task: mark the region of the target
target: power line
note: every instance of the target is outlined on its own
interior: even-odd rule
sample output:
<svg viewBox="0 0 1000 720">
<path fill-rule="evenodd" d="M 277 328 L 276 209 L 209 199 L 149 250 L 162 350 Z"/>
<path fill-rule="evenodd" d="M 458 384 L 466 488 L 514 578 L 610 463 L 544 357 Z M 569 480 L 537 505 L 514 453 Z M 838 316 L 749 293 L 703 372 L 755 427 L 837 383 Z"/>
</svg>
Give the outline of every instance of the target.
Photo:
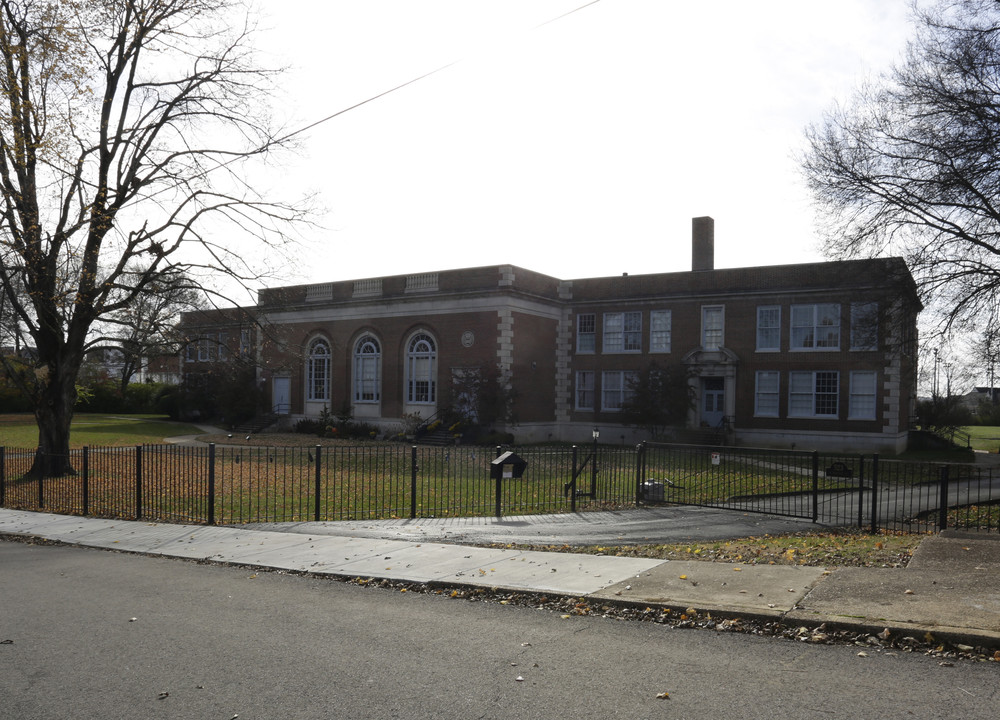
<svg viewBox="0 0 1000 720">
<path fill-rule="evenodd" d="M 289 133 L 275 142 L 281 142 L 289 139 L 336 118 L 346 113 L 379 99 L 438 73 L 460 63 L 464 59 L 457 59 L 421 75 L 355 104 L 313 122 Z M 558 21 L 597 3 L 602 0 L 592 0 L 584 4 L 535 26 L 532 31 Z"/>
</svg>

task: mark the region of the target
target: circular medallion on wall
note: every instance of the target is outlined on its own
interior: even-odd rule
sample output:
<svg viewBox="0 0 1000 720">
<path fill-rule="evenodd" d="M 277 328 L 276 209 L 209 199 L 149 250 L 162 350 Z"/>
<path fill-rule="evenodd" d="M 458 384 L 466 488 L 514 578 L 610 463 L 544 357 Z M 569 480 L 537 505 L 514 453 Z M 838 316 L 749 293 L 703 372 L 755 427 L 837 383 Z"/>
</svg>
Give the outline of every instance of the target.
<svg viewBox="0 0 1000 720">
<path fill-rule="evenodd" d="M 461 342 L 464 347 L 470 347 L 474 344 L 475 338 L 474 334 L 471 330 L 467 330 L 461 334 Z"/>
</svg>

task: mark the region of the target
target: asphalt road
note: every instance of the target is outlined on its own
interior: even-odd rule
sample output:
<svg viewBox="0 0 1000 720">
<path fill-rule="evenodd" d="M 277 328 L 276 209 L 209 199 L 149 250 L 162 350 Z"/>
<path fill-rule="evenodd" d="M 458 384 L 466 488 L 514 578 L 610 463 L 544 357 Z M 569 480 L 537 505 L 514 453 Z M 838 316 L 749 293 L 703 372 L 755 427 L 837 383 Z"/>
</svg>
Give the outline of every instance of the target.
<svg viewBox="0 0 1000 720">
<path fill-rule="evenodd" d="M 153 718 L 223 720 L 262 718 L 599 718 L 950 717 L 994 719 L 1000 702 L 1000 669 L 996 664 L 960 662 L 948 668 L 928 656 L 870 650 L 864 658 L 856 647 L 820 645 L 593 617 L 562 618 L 558 613 L 347 584 L 329 580 L 68 547 L 0 542 L 0 716 L 3 720 Z"/>
</svg>

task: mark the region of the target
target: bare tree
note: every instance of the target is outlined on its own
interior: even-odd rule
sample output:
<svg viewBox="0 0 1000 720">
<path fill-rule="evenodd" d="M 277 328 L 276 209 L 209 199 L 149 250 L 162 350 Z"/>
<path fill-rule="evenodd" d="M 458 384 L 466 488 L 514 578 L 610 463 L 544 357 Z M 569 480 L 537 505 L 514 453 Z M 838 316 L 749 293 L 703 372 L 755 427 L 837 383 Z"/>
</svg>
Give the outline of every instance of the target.
<svg viewBox="0 0 1000 720">
<path fill-rule="evenodd" d="M 92 350 L 115 352 L 119 362 L 116 366 L 120 388 L 124 392 L 132 379 L 150 359 L 179 353 L 186 341 L 177 324 L 182 312 L 197 309 L 202 303 L 203 294 L 198 284 L 181 275 L 173 276 L 162 274 L 160 279 L 149 287 L 149 292 L 136 295 L 128 305 L 113 313 L 99 323 L 100 334 L 95 335 L 90 344 Z M 145 270 L 134 270 L 133 274 L 142 276 Z"/>
<path fill-rule="evenodd" d="M 39 432 L 39 454 L 53 459 L 34 471 L 49 474 L 68 472 L 69 428 L 76 396 L 75 382 L 96 323 L 112 319 L 143 296 L 155 295 L 175 277 L 185 276 L 212 292 L 222 284 L 205 281 L 214 272 L 246 283 L 257 274 L 245 259 L 264 255 L 246 246 L 255 240 L 276 248 L 282 241 L 286 224 L 300 218 L 299 208 L 260 197 L 247 182 L 248 161 L 262 157 L 284 144 L 261 102 L 270 96 L 275 72 L 259 67 L 249 46 L 253 33 L 249 13 L 238 0 L 0 0 L 0 275 L 7 301 L 37 349 L 37 364 L 31 389 Z M 10 290 L 23 283 L 25 297 Z"/>
<path fill-rule="evenodd" d="M 944 328 L 962 328 L 990 318 L 1000 292 L 1000 84 L 1000 4 L 992 0 L 932 0 L 928 3 L 913 2 L 916 33 L 900 63 L 886 76 L 861 88 L 851 101 L 830 111 L 821 123 L 807 129 L 808 149 L 802 160 L 804 172 L 816 202 L 827 255 L 838 258 L 871 257 L 892 254 L 905 257 L 927 302 L 940 312 Z"/>
</svg>

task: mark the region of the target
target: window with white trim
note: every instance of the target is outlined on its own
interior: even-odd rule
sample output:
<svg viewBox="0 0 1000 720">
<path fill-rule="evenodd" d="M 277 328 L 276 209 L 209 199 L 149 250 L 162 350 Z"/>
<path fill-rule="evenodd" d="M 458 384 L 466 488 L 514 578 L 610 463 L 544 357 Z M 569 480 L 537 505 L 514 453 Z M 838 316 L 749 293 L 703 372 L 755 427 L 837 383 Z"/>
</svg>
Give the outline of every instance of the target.
<svg viewBox="0 0 1000 720">
<path fill-rule="evenodd" d="M 370 335 L 365 335 L 356 342 L 354 352 L 354 402 L 359 403 L 374 403 L 380 400 L 380 366 L 381 354 L 380 345 L 377 339 Z"/>
<path fill-rule="evenodd" d="M 851 371 L 850 376 L 850 386 L 848 419 L 873 420 L 877 418 L 877 373 L 873 371 Z"/>
<path fill-rule="evenodd" d="M 251 333 L 249 329 L 241 329 L 240 334 L 240 339 L 239 352 L 240 356 L 245 357 L 250 355 L 251 345 Z"/>
<path fill-rule="evenodd" d="M 791 320 L 790 349 L 795 350 L 837 350 L 840 346 L 840 304 L 813 304 L 809 305 L 791 305 Z"/>
<path fill-rule="evenodd" d="M 667 353 L 671 352 L 672 317 L 672 311 L 668 310 L 650 311 L 650 352 L 659 353 Z"/>
<path fill-rule="evenodd" d="M 724 344 L 724 306 L 706 306 L 702 308 L 702 348 L 705 350 L 716 350 Z"/>
<path fill-rule="evenodd" d="M 593 313 L 577 314 L 577 353 L 595 353 L 596 323 L 596 315 Z"/>
<path fill-rule="evenodd" d="M 193 342 L 188 342 L 185 348 L 185 360 L 189 362 L 194 362 L 197 358 L 197 343 Z"/>
<path fill-rule="evenodd" d="M 778 351 L 780 347 L 780 306 L 775 305 L 771 306 L 757 306 L 757 313 L 756 351 Z"/>
<path fill-rule="evenodd" d="M 851 317 L 850 340 L 851 350 L 878 350 L 878 304 L 874 302 L 851 303 Z"/>
<path fill-rule="evenodd" d="M 625 403 L 635 395 L 632 386 L 637 374 L 633 371 L 603 371 L 602 376 L 602 410 L 610 412 L 619 412 L 624 407 Z"/>
<path fill-rule="evenodd" d="M 218 360 L 223 361 L 228 360 L 229 353 L 228 342 L 228 333 L 219 333 L 218 338 Z"/>
<path fill-rule="evenodd" d="M 316 338 L 308 345 L 307 366 L 307 401 L 330 401 L 330 394 L 331 349 L 327 340 L 323 338 Z"/>
<path fill-rule="evenodd" d="M 755 383 L 755 404 L 754 415 L 760 417 L 779 417 L 779 391 L 780 375 L 778 371 L 757 371 Z"/>
<path fill-rule="evenodd" d="M 834 418 L 838 416 L 839 408 L 839 373 L 835 371 L 794 371 L 789 373 L 789 417 L 811 417 Z"/>
<path fill-rule="evenodd" d="M 411 338 L 407 350 L 407 401 L 411 403 L 424 403 L 431 404 L 436 402 L 436 345 L 432 337 L 424 333 L 419 333 Z"/>
<path fill-rule="evenodd" d="M 642 312 L 621 312 L 619 313 L 605 313 L 603 317 L 603 342 L 602 349 L 604 353 L 632 353 L 641 352 L 642 346 Z"/>
<path fill-rule="evenodd" d="M 592 371 L 578 371 L 576 374 L 576 391 L 575 410 L 594 410 L 594 385 L 595 373 Z"/>
<path fill-rule="evenodd" d="M 214 359 L 213 346 L 211 339 L 207 337 L 204 337 L 198 340 L 198 361 L 203 362 L 207 362 Z"/>
</svg>

